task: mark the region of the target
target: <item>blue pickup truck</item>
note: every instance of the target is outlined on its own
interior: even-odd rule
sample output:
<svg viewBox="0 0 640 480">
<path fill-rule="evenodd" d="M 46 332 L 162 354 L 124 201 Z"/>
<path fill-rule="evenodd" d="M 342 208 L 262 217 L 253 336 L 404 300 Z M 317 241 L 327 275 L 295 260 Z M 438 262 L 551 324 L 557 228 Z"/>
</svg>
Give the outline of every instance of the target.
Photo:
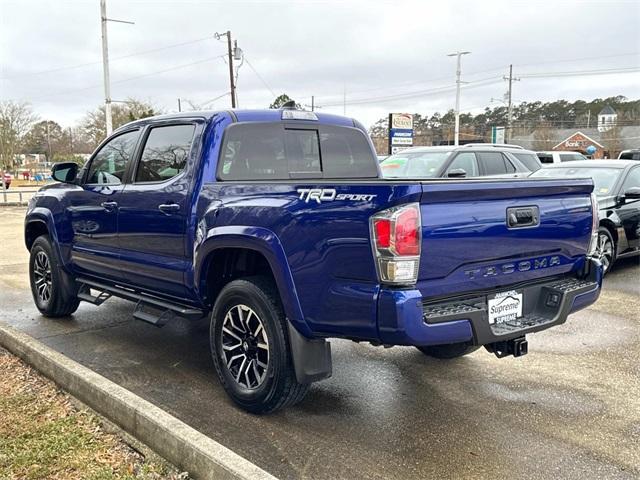
<svg viewBox="0 0 640 480">
<path fill-rule="evenodd" d="M 382 179 L 371 141 L 362 125 L 351 118 L 285 108 L 278 110 L 195 112 L 149 118 L 124 125 L 104 141 L 81 170 L 73 162 L 54 165 L 52 175 L 59 182 L 41 189 L 29 204 L 25 222 L 25 243 L 30 252 L 30 280 L 35 304 L 45 317 L 65 317 L 75 312 L 81 300 L 98 306 L 112 295 L 135 302 L 134 318 L 160 326 L 175 318 L 200 319 L 209 316 L 211 353 L 218 376 L 227 393 L 241 407 L 256 414 L 270 412 L 300 401 L 312 383 L 332 375 L 330 337 L 387 345 L 415 346 L 426 355 L 448 360 L 484 347 L 499 357 L 528 353 L 525 335 L 563 323 L 569 314 L 597 301 L 603 275 L 599 261 L 591 257 L 598 233 L 597 205 L 590 179 Z"/>
</svg>

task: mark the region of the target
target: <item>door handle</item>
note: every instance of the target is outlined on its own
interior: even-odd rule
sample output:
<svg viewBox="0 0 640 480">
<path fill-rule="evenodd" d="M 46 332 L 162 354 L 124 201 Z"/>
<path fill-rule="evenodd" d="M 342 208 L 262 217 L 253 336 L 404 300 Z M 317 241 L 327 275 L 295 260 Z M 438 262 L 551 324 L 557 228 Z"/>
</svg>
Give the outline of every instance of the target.
<svg viewBox="0 0 640 480">
<path fill-rule="evenodd" d="M 102 202 L 101 205 L 105 210 L 109 212 L 113 211 L 118 207 L 118 203 L 116 202 Z"/>
<path fill-rule="evenodd" d="M 159 210 L 168 215 L 179 211 L 180 209 L 180 205 L 175 203 L 170 203 L 172 204 L 160 204 L 158 207 Z"/>
</svg>

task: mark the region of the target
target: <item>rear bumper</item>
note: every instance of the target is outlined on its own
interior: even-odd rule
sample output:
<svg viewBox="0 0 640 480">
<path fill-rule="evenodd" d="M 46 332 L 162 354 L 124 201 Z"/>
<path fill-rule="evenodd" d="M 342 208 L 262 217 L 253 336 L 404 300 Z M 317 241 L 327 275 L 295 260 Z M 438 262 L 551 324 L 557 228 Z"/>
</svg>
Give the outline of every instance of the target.
<svg viewBox="0 0 640 480">
<path fill-rule="evenodd" d="M 589 259 L 584 270 L 573 276 L 521 285 L 516 289 L 523 292 L 523 316 L 516 320 L 496 325 L 489 325 L 487 311 L 487 296 L 494 292 L 481 292 L 437 302 L 424 302 L 419 290 L 381 290 L 378 299 L 378 327 L 381 340 L 384 344 L 422 346 L 466 342 L 482 345 L 518 337 L 530 333 L 540 331 L 565 322 L 569 314 L 577 311 L 595 302 L 599 296 L 602 282 L 602 268 L 598 260 Z M 511 290 L 507 286 L 500 290 Z"/>
</svg>

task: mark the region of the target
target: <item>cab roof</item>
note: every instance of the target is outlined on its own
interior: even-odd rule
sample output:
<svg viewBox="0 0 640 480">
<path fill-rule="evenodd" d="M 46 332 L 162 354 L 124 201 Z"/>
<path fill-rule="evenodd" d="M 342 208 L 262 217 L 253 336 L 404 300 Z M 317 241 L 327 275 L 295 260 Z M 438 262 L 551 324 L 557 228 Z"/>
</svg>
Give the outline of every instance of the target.
<svg viewBox="0 0 640 480">
<path fill-rule="evenodd" d="M 244 110 L 215 110 L 193 111 L 158 115 L 137 120 L 129 123 L 118 128 L 118 130 L 136 125 L 142 125 L 158 121 L 163 121 L 177 119 L 186 119 L 201 118 L 208 120 L 219 114 L 223 114 L 230 115 L 236 122 L 278 122 L 283 121 L 282 116 L 283 109 L 248 109 Z M 343 126 L 356 127 L 360 126 L 358 122 L 351 118 L 332 114 L 313 112 L 317 116 L 317 123 Z M 297 122 L 314 123 L 316 120 L 284 120 L 293 123 Z"/>
</svg>

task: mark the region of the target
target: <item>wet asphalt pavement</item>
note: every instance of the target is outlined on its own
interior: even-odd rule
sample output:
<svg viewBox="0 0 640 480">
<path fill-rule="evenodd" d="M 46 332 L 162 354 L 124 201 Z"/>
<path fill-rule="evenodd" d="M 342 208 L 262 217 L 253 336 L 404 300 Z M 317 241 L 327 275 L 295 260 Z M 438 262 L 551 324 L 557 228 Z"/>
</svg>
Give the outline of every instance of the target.
<svg viewBox="0 0 640 480">
<path fill-rule="evenodd" d="M 332 340 L 334 377 L 314 385 L 301 405 L 273 415 L 260 417 L 246 414 L 233 406 L 218 383 L 209 355 L 207 322 L 176 321 L 161 329 L 132 319 L 133 304 L 113 298 L 100 307 L 83 304 L 71 319 L 51 320 L 41 317 L 32 303 L 27 280 L 27 253 L 22 243 L 23 208 L 0 208 L 0 320 L 36 337 L 44 343 L 149 400 L 280 478 L 359 479 L 494 478 L 639 478 L 640 470 L 640 267 L 637 258 L 622 260 L 607 278 L 599 303 L 570 317 L 566 324 L 529 337 L 529 355 L 521 358 L 498 359 L 482 350 L 458 360 L 442 361 L 427 358 L 413 348 L 384 348 Z"/>
</svg>

